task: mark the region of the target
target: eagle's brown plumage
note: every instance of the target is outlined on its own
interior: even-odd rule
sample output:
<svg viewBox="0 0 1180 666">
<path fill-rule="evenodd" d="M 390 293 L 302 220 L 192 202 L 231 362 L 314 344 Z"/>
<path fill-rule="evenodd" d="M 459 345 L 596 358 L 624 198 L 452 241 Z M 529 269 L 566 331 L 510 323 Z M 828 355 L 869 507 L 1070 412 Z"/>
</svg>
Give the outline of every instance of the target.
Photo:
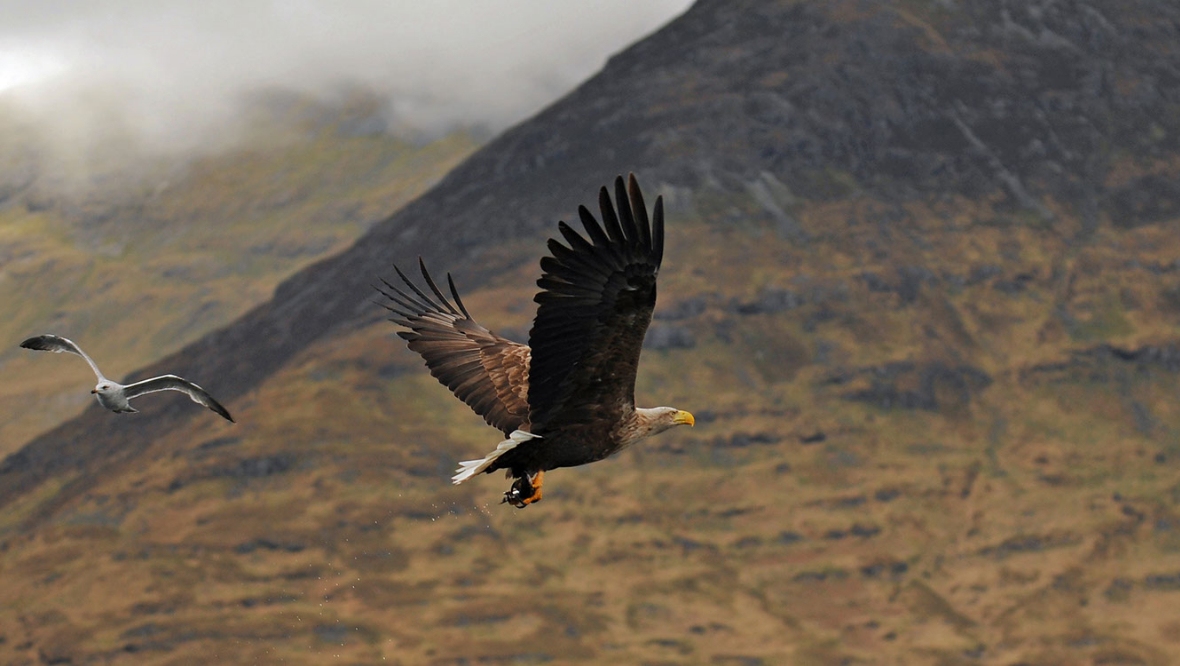
<svg viewBox="0 0 1180 666">
<path fill-rule="evenodd" d="M 539 305 L 528 346 L 504 339 L 476 323 L 464 307 L 449 273 L 446 278 L 453 304 L 436 284 L 420 260 L 420 270 L 431 296 L 394 267 L 408 291 L 383 280 L 394 322 L 409 330 L 398 332 L 412 350 L 422 354 L 432 374 L 489 423 L 509 437 L 484 459 L 461 463 L 456 484 L 478 472 L 506 469 L 517 479 L 504 499 L 520 507 L 540 498 L 540 482 L 543 471 L 598 461 L 645 437 L 676 425 L 693 422 L 691 414 L 667 407 L 644 409 L 634 406 L 634 384 L 642 344 L 656 301 L 656 281 L 664 250 L 663 202 L 658 197 L 650 219 L 634 175 L 625 185 L 622 177 L 616 178 L 614 203 L 606 187 L 600 189 L 601 224 L 583 205 L 578 210 L 586 238 L 561 221 L 557 225 L 565 244 L 553 238 L 547 243 L 551 255 L 541 258 L 540 291 L 534 299 Z"/>
</svg>

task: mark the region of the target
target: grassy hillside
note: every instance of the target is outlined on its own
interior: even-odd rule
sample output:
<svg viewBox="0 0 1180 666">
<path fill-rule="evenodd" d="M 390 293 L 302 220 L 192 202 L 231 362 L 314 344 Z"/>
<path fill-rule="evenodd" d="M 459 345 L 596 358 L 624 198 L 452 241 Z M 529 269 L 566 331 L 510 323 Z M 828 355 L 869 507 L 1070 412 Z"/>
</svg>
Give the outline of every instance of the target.
<svg viewBox="0 0 1180 666">
<path fill-rule="evenodd" d="M 0 456 L 9 454 L 34 435 L 80 412 L 89 402 L 93 376 L 79 359 L 35 354 L 15 347 L 26 336 L 51 332 L 70 337 L 83 346 L 114 379 L 178 349 L 270 298 L 276 284 L 312 261 L 345 248 L 370 227 L 424 191 L 477 146 L 472 138 L 460 132 L 426 144 L 414 144 L 381 133 L 360 135 L 348 131 L 357 109 L 318 108 L 318 125 L 289 121 L 258 129 L 262 135 L 230 151 L 180 164 L 162 161 L 160 173 L 131 180 L 95 174 L 89 187 L 66 187 L 50 173 L 5 201 L 0 211 L 0 341 L 0 363 L 6 380 L 0 387 Z M 191 378 L 217 394 L 214 378 Z"/>
<path fill-rule="evenodd" d="M 645 351 L 637 393 L 644 404 L 674 404 L 696 412 L 698 427 L 672 431 L 608 461 L 547 476 L 545 501 L 521 512 L 496 503 L 508 482 L 487 475 L 456 488 L 447 481 L 455 462 L 489 449 L 497 435 L 433 381 L 386 323 L 322 341 L 236 405 L 237 427 L 207 417 L 152 445 L 144 456 L 108 469 L 109 478 L 31 534 L 14 529 L 55 488 L 45 487 L 2 518 L 0 653 L 6 663 L 324 663 L 586 663 L 835 664 L 1173 663 L 1180 655 L 1177 463 L 1180 459 L 1174 270 L 1180 219 L 1126 229 L 1108 222 L 1086 237 L 1065 213 L 1054 225 L 963 198 L 894 208 L 873 200 L 799 205 L 794 212 L 804 236 L 781 238 L 753 198 L 718 201 L 681 191 L 671 215 L 657 326 L 678 328 L 682 346 Z M 531 318 L 537 247 L 510 244 L 490 252 L 487 260 L 521 265 L 489 285 L 465 285 L 467 307 L 492 329 L 525 331 Z M 720 224 L 713 210 L 744 212 L 746 225 Z"/>
</svg>

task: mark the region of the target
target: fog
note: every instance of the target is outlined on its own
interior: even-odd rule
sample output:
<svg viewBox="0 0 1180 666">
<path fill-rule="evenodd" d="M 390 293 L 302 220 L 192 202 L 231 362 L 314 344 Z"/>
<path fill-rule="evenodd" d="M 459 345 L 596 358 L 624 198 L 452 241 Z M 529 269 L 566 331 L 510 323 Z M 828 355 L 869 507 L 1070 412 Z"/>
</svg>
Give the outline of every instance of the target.
<svg viewBox="0 0 1180 666">
<path fill-rule="evenodd" d="M 104 147 L 119 155 L 173 153 L 216 149 L 232 143 L 242 130 L 245 101 L 258 91 L 286 91 L 328 100 L 349 90 L 367 90 L 377 97 L 390 128 L 429 135 L 461 126 L 497 131 L 530 115 L 598 70 L 609 56 L 662 25 L 689 7 L 689 0 L 554 2 L 547 0 L 414 0 L 290 1 L 280 2 L 122 0 L 80 1 L 51 0 L 32 3 L 0 2 L 0 110 L 6 122 L 19 124 L 23 137 L 38 137 L 64 159 L 91 160 Z"/>
</svg>

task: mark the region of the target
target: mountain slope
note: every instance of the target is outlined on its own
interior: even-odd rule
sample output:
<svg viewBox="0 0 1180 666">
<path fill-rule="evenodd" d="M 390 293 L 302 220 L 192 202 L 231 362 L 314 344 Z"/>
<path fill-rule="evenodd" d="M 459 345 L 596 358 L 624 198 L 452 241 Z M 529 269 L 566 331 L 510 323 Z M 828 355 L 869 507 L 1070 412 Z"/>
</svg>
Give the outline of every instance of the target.
<svg viewBox="0 0 1180 666">
<path fill-rule="evenodd" d="M 0 455 L 11 453 L 33 436 L 92 405 L 90 371 L 75 359 L 41 357 L 15 347 L 24 337 L 49 331 L 73 337 L 114 377 L 142 362 L 172 353 L 270 298 L 278 282 L 320 257 L 339 252 L 372 225 L 425 189 L 476 146 L 462 132 L 419 146 L 380 133 L 358 136 L 348 128 L 373 112 L 362 95 L 348 103 L 326 104 L 295 97 L 271 104 L 293 115 L 297 109 L 317 120 L 314 126 L 274 117 L 233 150 L 184 161 L 160 159 L 153 174 L 136 177 L 116 170 L 91 173 L 88 186 L 67 186 L 61 166 L 35 158 L 43 148 L 34 140 L 3 152 L 0 187 L 9 190 L 0 209 L 0 277 L 9 289 L 0 298 L 0 335 L 11 342 L 0 354 L 7 382 L 0 386 Z"/>
<path fill-rule="evenodd" d="M 441 664 L 548 661 L 614 663 L 1172 663 L 1180 650 L 1177 466 L 1180 223 L 1169 184 L 1177 175 L 1180 12 L 1159 3 L 974 4 L 708 1 L 622 54 L 579 90 L 490 144 L 352 247 L 280 284 L 274 300 L 157 365 L 218 379 L 240 425 L 221 424 L 180 401 L 156 403 L 133 421 L 91 411 L 10 455 L 1 468 L 0 649 L 7 660 L 145 662 L 354 660 Z M 544 502 L 520 512 L 496 504 L 505 482 L 488 476 L 454 488 L 446 481 L 455 461 L 486 450 L 498 437 L 430 378 L 371 302 L 370 281 L 421 253 L 436 270 L 453 269 L 470 311 L 498 332 L 527 330 L 542 238 L 616 173 L 630 170 L 669 203 L 668 245 L 657 316 L 636 389 L 643 403 L 678 404 L 698 414 L 697 429 L 672 431 L 615 458 L 548 477 Z"/>
<path fill-rule="evenodd" d="M 1154 7 L 1136 6 L 1117 12 L 1128 27 L 1122 34 L 1098 8 L 1077 18 L 1063 10 L 1043 12 L 1023 27 L 1000 4 L 978 4 L 956 16 L 932 6 L 928 23 L 907 11 L 839 3 L 759 3 L 702 2 L 668 28 L 612 59 L 603 72 L 544 112 L 483 148 L 430 192 L 372 230 L 345 253 L 305 270 L 279 286 L 272 301 L 144 372 L 170 367 L 181 373 L 219 378 L 221 394 L 232 400 L 257 384 L 297 351 L 329 331 L 375 320 L 368 285 L 394 261 L 405 264 L 416 255 L 458 263 L 486 244 L 537 236 L 582 199 L 587 175 L 636 170 L 649 182 L 688 189 L 699 212 L 740 219 L 773 217 L 785 234 L 796 233 L 790 211 L 796 191 L 810 199 L 845 197 L 864 190 L 891 203 L 928 190 L 944 194 L 1009 195 L 1004 203 L 1052 216 L 1047 203 L 1028 193 L 1036 185 L 1055 205 L 1066 206 L 1086 231 L 1096 223 L 1102 186 L 1120 167 L 1129 172 L 1101 203 L 1126 226 L 1154 217 L 1160 204 L 1134 204 L 1159 178 L 1150 164 L 1136 168 L 1131 157 L 1164 160 L 1175 151 L 1180 128 L 1166 87 L 1177 48 L 1171 23 L 1155 21 Z M 26 448 L 7 468 L 21 467 L 35 478 L 75 459 L 92 460 L 107 431 L 115 441 L 127 434 L 93 408 L 82 420 Z M 148 412 L 134 427 L 148 433 L 179 414 Z M 79 451 L 77 456 L 47 455 L 23 466 L 22 460 L 60 445 Z M 726 199 L 752 197 L 760 210 L 743 210 Z M 23 477 L 6 486 L 19 492 L 27 487 Z M 935 27 L 941 18 L 950 29 L 945 35 Z M 91 445 L 74 441 L 84 431 Z"/>
</svg>

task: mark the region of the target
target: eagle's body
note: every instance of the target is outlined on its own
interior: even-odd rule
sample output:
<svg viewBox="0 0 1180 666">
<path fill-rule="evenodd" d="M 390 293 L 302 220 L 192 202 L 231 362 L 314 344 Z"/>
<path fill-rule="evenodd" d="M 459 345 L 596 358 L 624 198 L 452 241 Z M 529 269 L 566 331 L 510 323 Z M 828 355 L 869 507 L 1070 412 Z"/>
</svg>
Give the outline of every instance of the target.
<svg viewBox="0 0 1180 666">
<path fill-rule="evenodd" d="M 674 425 L 694 423 L 691 414 L 669 407 L 635 408 L 634 386 L 640 352 L 656 299 L 656 279 L 662 258 L 664 234 L 662 197 L 657 199 L 650 224 L 640 191 L 633 175 L 626 188 L 621 177 L 615 182 L 617 212 L 605 187 L 599 192 L 602 226 L 585 207 L 578 208 L 587 239 L 561 221 L 558 228 L 567 245 L 551 239 L 548 244 L 551 255 L 541 259 L 540 291 L 534 299 L 539 305 L 527 346 L 504 339 L 476 323 L 465 308 L 448 274 L 452 305 L 421 264 L 422 275 L 433 296 L 429 296 L 398 270 L 411 294 L 386 282 L 394 322 L 410 330 L 399 332 L 410 348 L 422 355 L 434 376 L 508 438 L 483 459 L 463 462 L 454 479 L 457 484 L 478 473 L 506 469 L 516 480 L 504 500 L 521 507 L 539 499 L 543 471 L 595 462 Z"/>
</svg>

